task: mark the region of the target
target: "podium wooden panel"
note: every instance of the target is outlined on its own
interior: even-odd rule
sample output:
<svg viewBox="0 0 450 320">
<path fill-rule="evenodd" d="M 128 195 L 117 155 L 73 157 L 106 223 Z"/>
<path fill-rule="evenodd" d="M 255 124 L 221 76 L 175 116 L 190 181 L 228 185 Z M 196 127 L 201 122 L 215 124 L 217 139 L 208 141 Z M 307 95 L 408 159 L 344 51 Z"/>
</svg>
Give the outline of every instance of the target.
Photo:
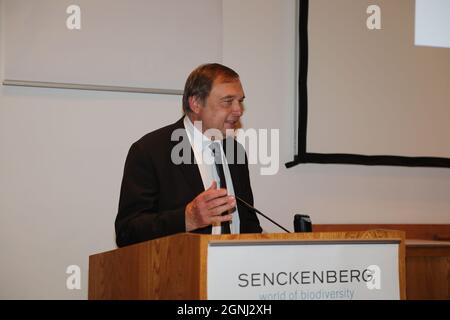
<svg viewBox="0 0 450 320">
<path fill-rule="evenodd" d="M 413 300 L 450 300 L 450 242 L 446 241 L 416 240 L 406 240 L 406 270 L 407 292 L 407 298 Z"/>
<path fill-rule="evenodd" d="M 405 278 L 405 244 L 404 232 L 385 230 L 373 230 L 362 232 L 301 233 L 218 235 L 181 234 L 145 242 L 90 256 L 89 261 L 89 299 L 207 299 L 207 262 L 208 242 L 213 241 L 262 241 L 266 242 L 305 241 L 342 241 L 346 242 L 392 240 L 400 241 L 399 252 L 399 265 L 400 295 L 401 299 L 406 299 Z"/>
</svg>

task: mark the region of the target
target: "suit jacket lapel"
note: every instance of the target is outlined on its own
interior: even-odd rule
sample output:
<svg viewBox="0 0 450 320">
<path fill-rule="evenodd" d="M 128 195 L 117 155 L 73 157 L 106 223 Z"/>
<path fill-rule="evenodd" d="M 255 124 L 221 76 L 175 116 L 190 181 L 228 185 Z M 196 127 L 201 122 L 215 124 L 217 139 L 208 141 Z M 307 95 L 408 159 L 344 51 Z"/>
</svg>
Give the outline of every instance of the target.
<svg viewBox="0 0 450 320">
<path fill-rule="evenodd" d="M 204 191 L 204 187 L 202 179 L 195 158 L 189 139 L 185 130 L 183 121 L 184 117 L 177 121 L 174 125 L 174 131 L 177 129 L 183 129 L 181 132 L 181 136 L 179 141 L 171 141 L 171 148 L 170 152 L 172 152 L 172 148 L 173 148 L 180 143 L 184 144 L 181 150 L 180 155 L 183 159 L 188 159 L 188 163 L 183 162 L 180 164 L 175 164 L 176 167 L 179 168 L 188 184 L 190 185 L 194 194 L 197 195 Z M 188 152 L 189 154 L 185 156 L 184 152 Z"/>
</svg>

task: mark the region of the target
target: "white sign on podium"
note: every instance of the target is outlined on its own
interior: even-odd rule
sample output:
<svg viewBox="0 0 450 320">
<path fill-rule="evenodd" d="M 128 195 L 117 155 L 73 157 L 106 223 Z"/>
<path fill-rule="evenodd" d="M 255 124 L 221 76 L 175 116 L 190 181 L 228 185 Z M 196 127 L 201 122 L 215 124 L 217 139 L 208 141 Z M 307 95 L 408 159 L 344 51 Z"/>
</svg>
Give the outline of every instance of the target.
<svg viewBox="0 0 450 320">
<path fill-rule="evenodd" d="M 207 275 L 207 287 L 208 299 L 279 300 L 309 300 L 400 299 L 399 270 L 399 242 L 395 241 L 322 241 L 257 242 L 247 241 L 210 241 L 208 248 Z"/>
</svg>

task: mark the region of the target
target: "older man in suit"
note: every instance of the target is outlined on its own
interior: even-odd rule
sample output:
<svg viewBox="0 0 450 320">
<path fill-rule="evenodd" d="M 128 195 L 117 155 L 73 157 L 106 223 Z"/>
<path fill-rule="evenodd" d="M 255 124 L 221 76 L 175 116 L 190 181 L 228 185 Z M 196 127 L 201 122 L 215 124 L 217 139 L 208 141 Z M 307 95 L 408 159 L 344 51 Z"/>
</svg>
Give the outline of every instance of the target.
<svg viewBox="0 0 450 320">
<path fill-rule="evenodd" d="M 230 135 L 237 127 L 243 112 L 244 93 L 238 74 L 233 70 L 220 64 L 207 64 L 199 67 L 190 74 L 186 82 L 183 98 L 184 117 L 175 123 L 147 134 L 131 146 L 125 165 L 119 203 L 119 210 L 115 221 L 116 239 L 118 247 L 182 232 L 192 232 L 208 234 L 237 233 L 260 233 L 262 229 L 254 212 L 236 202 L 236 196 L 253 205 L 253 198 L 249 176 L 247 159 L 243 147 Z"/>
</svg>

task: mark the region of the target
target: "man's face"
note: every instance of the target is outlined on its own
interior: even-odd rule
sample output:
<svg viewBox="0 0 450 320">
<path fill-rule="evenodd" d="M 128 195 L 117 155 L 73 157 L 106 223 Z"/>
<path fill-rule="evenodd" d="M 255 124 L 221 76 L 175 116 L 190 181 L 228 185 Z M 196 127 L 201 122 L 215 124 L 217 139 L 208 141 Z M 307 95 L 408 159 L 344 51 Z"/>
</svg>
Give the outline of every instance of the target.
<svg viewBox="0 0 450 320">
<path fill-rule="evenodd" d="M 220 79 L 216 79 L 214 82 L 210 93 L 206 100 L 203 104 L 194 97 L 192 97 L 191 109 L 193 114 L 194 121 L 202 121 L 202 126 L 203 132 L 209 129 L 218 129 L 225 138 L 226 130 L 232 130 L 236 129 L 240 118 L 243 113 L 243 102 L 245 97 L 241 83 L 238 79 L 229 82 L 225 82 Z"/>
</svg>

